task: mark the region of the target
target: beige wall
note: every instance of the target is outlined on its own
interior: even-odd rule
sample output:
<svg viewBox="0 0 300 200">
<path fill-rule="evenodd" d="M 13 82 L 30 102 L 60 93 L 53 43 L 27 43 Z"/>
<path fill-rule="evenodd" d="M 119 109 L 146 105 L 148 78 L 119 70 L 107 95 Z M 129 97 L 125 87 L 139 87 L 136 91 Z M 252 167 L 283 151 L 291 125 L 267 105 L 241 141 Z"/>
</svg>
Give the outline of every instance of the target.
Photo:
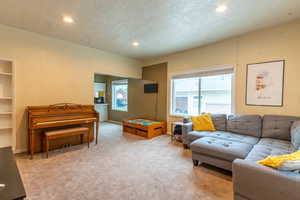
<svg viewBox="0 0 300 200">
<path fill-rule="evenodd" d="M 100 73 L 137 78 L 141 78 L 141 63 L 135 60 L 116 55 L 102 51 L 47 37 L 32 33 L 0 25 L 0 57 L 14 60 L 16 68 L 16 138 L 17 136 L 16 146 L 17 150 L 26 149 L 26 140 L 27 136 L 25 107 L 31 105 L 44 105 L 62 102 L 71 102 L 85 104 L 93 104 L 93 89 L 94 73 Z"/>
<path fill-rule="evenodd" d="M 155 68 L 154 72 L 151 67 L 147 68 L 151 71 L 148 70 L 147 77 L 153 80 L 145 80 L 128 78 L 128 112 L 112 110 L 112 104 L 111 100 L 112 100 L 111 94 L 112 88 L 111 82 L 114 80 L 127 79 L 123 78 L 114 76 L 101 75 L 95 74 L 95 82 L 106 82 L 106 103 L 108 103 L 108 119 L 114 121 L 120 122 L 125 119 L 130 118 L 136 118 L 140 117 L 144 118 L 166 120 L 166 102 L 164 105 L 164 110 L 159 110 L 162 108 L 160 104 L 164 101 L 166 101 L 166 91 L 167 87 L 162 86 L 162 94 L 164 94 L 164 99 L 163 101 L 160 94 L 153 93 L 151 94 L 144 94 L 144 84 L 151 83 L 157 83 L 152 79 L 157 79 L 158 76 L 160 80 L 161 79 L 166 80 L 167 77 L 166 64 L 162 65 L 158 65 L 159 69 Z M 142 78 L 144 78 L 144 67 L 143 69 Z M 163 74 L 166 78 L 161 78 Z M 165 80 L 163 84 L 168 84 Z"/>
<path fill-rule="evenodd" d="M 243 114 L 276 114 L 295 115 L 300 116 L 300 108 L 299 104 L 300 100 L 299 78 L 300 70 L 300 19 L 292 22 L 282 25 L 250 33 L 198 48 L 151 60 L 145 62 L 145 64 L 152 64 L 164 62 L 168 62 L 168 73 L 169 79 L 172 74 L 177 73 L 199 70 L 217 66 L 234 66 L 236 69 L 235 97 L 236 113 Z M 249 106 L 245 105 L 246 70 L 246 64 L 260 62 L 284 59 L 286 60 L 285 74 L 284 107 L 271 107 Z"/>
<path fill-rule="evenodd" d="M 158 85 L 157 101 L 156 112 L 156 116 L 152 119 L 167 121 L 167 71 L 168 73 L 167 67 L 168 67 L 167 63 L 161 63 L 155 65 L 147 66 L 143 67 L 142 74 L 142 78 L 145 80 L 149 80 L 154 81 L 159 84 Z"/>
<path fill-rule="evenodd" d="M 107 76 L 105 75 L 95 74 L 94 77 L 94 82 L 97 83 L 106 83 L 107 82 L 106 78 L 107 80 Z"/>
<path fill-rule="evenodd" d="M 109 120 L 118 121 L 120 122 L 125 119 L 130 118 L 142 118 L 155 119 L 156 113 L 157 94 L 145 94 L 144 91 L 144 84 L 147 83 L 152 83 L 154 82 L 145 80 L 137 79 L 128 79 L 128 112 L 112 110 L 111 95 L 111 81 L 120 79 L 121 78 L 113 77 L 107 77 L 107 91 L 108 89 L 107 96 L 107 102 L 109 105 Z"/>
</svg>

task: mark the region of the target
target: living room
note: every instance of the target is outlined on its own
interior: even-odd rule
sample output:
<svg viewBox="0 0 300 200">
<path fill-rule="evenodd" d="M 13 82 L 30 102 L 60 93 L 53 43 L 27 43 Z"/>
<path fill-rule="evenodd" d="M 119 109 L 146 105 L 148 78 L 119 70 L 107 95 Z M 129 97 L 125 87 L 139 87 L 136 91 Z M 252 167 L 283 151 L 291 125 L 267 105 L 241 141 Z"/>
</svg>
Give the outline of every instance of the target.
<svg viewBox="0 0 300 200">
<path fill-rule="evenodd" d="M 300 39 L 300 2 L 291 0 L 283 1 L 266 0 L 245 2 L 231 1 L 121 1 L 109 2 L 101 0 L 89 1 L 79 0 L 71 3 L 66 1 L 32 1 L 3 0 L 0 9 L 0 148 L 0 199 L 143 199 L 233 199 L 238 200 L 299 199 L 300 171 L 299 163 L 300 129 L 300 92 L 298 86 Z M 95 93 L 96 74 L 116 78 L 104 80 L 107 85 L 104 93 Z M 96 109 L 98 103 L 108 104 L 108 119 L 101 122 L 103 112 Z M 121 94 L 114 93 L 113 85 L 124 85 L 129 91 Z"/>
</svg>

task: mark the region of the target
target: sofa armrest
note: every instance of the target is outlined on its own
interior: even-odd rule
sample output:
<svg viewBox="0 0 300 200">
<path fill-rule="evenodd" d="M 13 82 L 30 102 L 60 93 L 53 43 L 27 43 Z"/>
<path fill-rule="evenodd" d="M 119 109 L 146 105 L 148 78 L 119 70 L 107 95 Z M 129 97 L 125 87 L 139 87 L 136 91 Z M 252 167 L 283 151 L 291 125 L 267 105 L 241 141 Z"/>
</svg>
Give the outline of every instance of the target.
<svg viewBox="0 0 300 200">
<path fill-rule="evenodd" d="M 194 129 L 193 128 L 192 122 L 188 122 L 190 123 L 184 123 L 182 127 L 182 138 L 183 144 L 189 144 L 189 141 L 187 139 L 187 134 Z"/>
<path fill-rule="evenodd" d="M 233 163 L 233 185 L 235 196 L 241 196 L 247 199 L 252 200 L 264 200 L 268 199 L 277 200 L 287 199 L 292 200 L 298 200 L 300 196 L 300 174 L 292 172 L 285 172 L 273 169 L 269 167 L 263 166 L 251 161 L 236 159 Z"/>
</svg>

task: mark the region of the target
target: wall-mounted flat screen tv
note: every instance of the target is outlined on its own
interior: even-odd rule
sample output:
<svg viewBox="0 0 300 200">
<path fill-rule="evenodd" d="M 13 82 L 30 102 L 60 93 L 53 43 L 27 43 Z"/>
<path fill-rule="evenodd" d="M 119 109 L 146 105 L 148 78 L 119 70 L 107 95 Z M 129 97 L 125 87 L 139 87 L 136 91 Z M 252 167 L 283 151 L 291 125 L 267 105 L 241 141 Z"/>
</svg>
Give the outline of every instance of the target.
<svg viewBox="0 0 300 200">
<path fill-rule="evenodd" d="M 144 84 L 144 93 L 158 93 L 158 84 Z"/>
</svg>

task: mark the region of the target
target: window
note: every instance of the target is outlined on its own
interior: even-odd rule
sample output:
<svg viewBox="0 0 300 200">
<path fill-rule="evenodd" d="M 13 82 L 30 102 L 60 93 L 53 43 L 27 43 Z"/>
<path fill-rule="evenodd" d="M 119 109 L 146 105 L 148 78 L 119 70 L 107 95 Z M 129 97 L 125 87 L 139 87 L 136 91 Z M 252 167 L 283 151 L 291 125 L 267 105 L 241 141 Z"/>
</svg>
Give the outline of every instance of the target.
<svg viewBox="0 0 300 200">
<path fill-rule="evenodd" d="M 186 79 L 177 79 L 173 80 L 173 114 L 184 114 L 195 115 L 198 113 L 199 101 L 199 78 L 188 78 Z"/>
<path fill-rule="evenodd" d="M 126 79 L 122 80 L 120 80 L 112 81 L 112 110 L 124 111 L 128 111 L 128 80 Z"/>
<path fill-rule="evenodd" d="M 176 78 L 172 80 L 173 89 L 172 90 L 172 114 L 187 115 L 197 115 L 204 112 L 207 113 L 213 113 L 217 114 L 220 113 L 230 114 L 232 109 L 232 96 L 231 92 L 232 84 L 232 73 L 221 74 L 188 78 Z"/>
</svg>

